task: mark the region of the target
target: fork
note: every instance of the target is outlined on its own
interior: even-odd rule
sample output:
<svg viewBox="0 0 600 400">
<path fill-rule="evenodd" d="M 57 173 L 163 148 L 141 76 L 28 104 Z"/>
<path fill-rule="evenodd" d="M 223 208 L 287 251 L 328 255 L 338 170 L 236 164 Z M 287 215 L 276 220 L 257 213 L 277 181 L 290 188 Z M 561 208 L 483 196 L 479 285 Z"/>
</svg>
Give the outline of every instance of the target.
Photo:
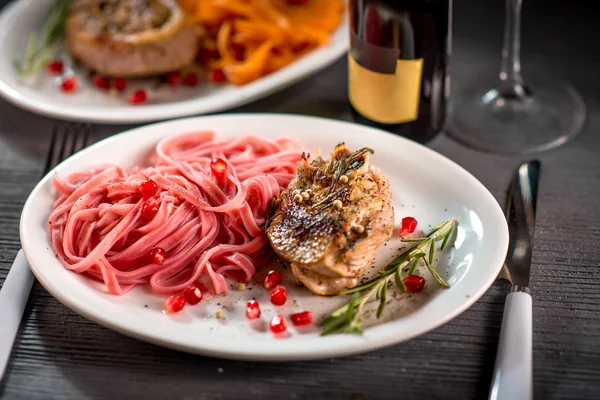
<svg viewBox="0 0 600 400">
<path fill-rule="evenodd" d="M 34 280 L 34 276 L 30 269 L 22 249 L 20 249 L 0 290 L 0 382 L 3 377 L 8 363 L 14 342 L 27 302 Z M 61 162 L 86 146 L 89 139 L 91 129 L 90 125 L 70 124 L 64 125 L 60 124 L 55 127 L 52 133 L 52 138 L 43 173 L 43 177 Z"/>
</svg>

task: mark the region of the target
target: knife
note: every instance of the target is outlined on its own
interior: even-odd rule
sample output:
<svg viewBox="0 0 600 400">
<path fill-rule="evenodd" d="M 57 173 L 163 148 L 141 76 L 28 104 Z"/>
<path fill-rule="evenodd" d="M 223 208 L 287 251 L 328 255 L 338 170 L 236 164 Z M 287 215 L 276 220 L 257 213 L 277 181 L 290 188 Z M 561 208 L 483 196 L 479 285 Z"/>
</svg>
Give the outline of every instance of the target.
<svg viewBox="0 0 600 400">
<path fill-rule="evenodd" d="M 509 248 L 506 261 L 499 276 L 513 284 L 506 299 L 489 400 L 529 400 L 533 398 L 532 355 L 532 300 L 529 288 L 530 270 L 532 254 L 538 186 L 540 171 L 540 162 L 536 160 L 520 164 L 508 190 L 506 213 L 509 229 Z"/>
</svg>

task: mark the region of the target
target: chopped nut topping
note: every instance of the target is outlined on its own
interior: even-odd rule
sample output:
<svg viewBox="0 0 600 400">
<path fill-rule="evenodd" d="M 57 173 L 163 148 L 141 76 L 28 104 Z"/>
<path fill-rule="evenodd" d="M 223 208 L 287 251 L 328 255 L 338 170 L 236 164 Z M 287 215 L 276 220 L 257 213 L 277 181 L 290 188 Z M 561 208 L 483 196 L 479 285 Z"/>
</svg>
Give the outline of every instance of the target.
<svg viewBox="0 0 600 400">
<path fill-rule="evenodd" d="M 342 175 L 339 179 L 340 182 L 344 184 L 348 182 L 349 180 L 348 176 L 344 175 Z"/>
<path fill-rule="evenodd" d="M 336 200 L 333 202 L 333 206 L 337 209 L 338 209 L 338 210 L 342 208 L 343 206 L 342 202 L 340 200 Z"/>
<path fill-rule="evenodd" d="M 355 225 L 351 228 L 356 232 L 359 233 L 363 233 L 365 229 L 363 225 Z"/>
</svg>

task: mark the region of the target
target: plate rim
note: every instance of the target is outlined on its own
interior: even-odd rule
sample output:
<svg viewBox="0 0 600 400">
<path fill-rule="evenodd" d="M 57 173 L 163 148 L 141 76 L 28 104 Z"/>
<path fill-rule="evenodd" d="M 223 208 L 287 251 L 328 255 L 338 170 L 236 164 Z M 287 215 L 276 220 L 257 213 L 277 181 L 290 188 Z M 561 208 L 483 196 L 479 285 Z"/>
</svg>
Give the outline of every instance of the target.
<svg viewBox="0 0 600 400">
<path fill-rule="evenodd" d="M 459 307 L 430 323 L 423 329 L 413 329 L 398 340 L 392 335 L 364 340 L 391 322 L 376 325 L 367 329 L 364 334 L 351 339 L 354 345 L 330 349 L 322 345 L 307 352 L 294 351 L 290 349 L 285 351 L 280 350 L 258 354 L 251 351 L 236 351 L 214 345 L 220 341 L 212 339 L 208 345 L 199 346 L 170 340 L 148 332 L 141 332 L 123 324 L 116 324 L 108 318 L 91 312 L 76 300 L 60 292 L 53 283 L 47 281 L 35 265 L 31 261 L 30 252 L 34 251 L 27 239 L 27 210 L 32 207 L 32 203 L 56 171 L 71 160 L 73 155 L 54 168 L 38 182 L 26 200 L 20 217 L 19 230 L 22 248 L 31 270 L 42 285 L 54 298 L 73 311 L 100 325 L 130 337 L 164 347 L 195 354 L 226 359 L 252 361 L 305 361 L 347 356 L 369 352 L 407 341 L 436 329 L 457 317 L 479 300 L 494 282 L 504 262 L 508 248 L 508 225 L 500 205 L 488 189 L 468 171 L 447 157 L 430 148 L 406 138 L 377 129 L 345 121 L 322 117 L 291 114 L 267 113 L 235 113 L 192 117 L 154 123 L 122 131 L 97 142 L 75 155 L 80 155 L 116 141 L 121 137 L 149 129 L 154 130 L 173 125 L 197 122 L 201 124 L 203 120 L 209 120 L 246 118 L 287 120 L 287 124 L 299 119 L 358 127 L 367 131 L 372 131 L 392 137 L 410 146 L 414 146 L 458 170 L 469 180 L 480 187 L 482 195 L 487 198 L 486 205 L 491 206 L 490 214 L 498 223 L 500 243 L 495 246 L 498 250 L 495 259 L 488 262 L 491 272 L 486 280 L 463 301 Z M 333 335 L 322 338 L 321 343 L 332 343 Z"/>
<path fill-rule="evenodd" d="M 72 121 L 112 124 L 145 123 L 221 112 L 245 105 L 285 89 L 322 70 L 339 60 L 349 49 L 349 39 L 347 35 L 337 46 L 333 46 L 333 41 L 322 47 L 316 49 L 283 68 L 246 85 L 240 86 L 236 91 L 223 96 L 218 96 L 214 104 L 196 104 L 204 96 L 199 96 L 184 100 L 140 106 L 123 105 L 127 108 L 107 108 L 71 111 L 68 107 L 56 107 L 56 103 L 33 99 L 23 94 L 0 75 L 0 96 L 12 104 L 31 112 L 47 117 L 59 118 Z M 38 0 L 17 0 L 4 7 L 0 13 L 0 36 L 6 30 L 5 26 L 8 21 L 16 18 L 13 14 L 21 13 L 39 6 Z M 339 26 L 329 37 L 332 37 L 348 27 L 348 17 L 346 9 Z"/>
</svg>

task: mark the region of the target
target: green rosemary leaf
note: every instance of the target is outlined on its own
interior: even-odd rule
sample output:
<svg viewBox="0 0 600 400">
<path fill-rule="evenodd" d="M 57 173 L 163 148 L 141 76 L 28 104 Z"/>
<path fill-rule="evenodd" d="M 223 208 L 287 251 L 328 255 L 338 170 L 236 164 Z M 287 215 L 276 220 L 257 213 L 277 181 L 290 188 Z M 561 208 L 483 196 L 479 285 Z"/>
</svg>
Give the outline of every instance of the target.
<svg viewBox="0 0 600 400">
<path fill-rule="evenodd" d="M 429 239 L 426 237 L 419 237 L 417 238 L 403 238 L 402 237 L 401 242 L 422 242 Z"/>
<path fill-rule="evenodd" d="M 406 292 L 407 290 L 402 278 L 401 273 L 401 269 L 397 269 L 394 277 L 396 285 L 400 290 L 402 292 Z"/>
<path fill-rule="evenodd" d="M 382 285 L 380 285 L 377 290 L 376 297 L 377 300 L 381 299 L 383 294 L 382 295 L 385 286 L 387 286 L 384 284 Z"/>
<path fill-rule="evenodd" d="M 450 286 L 446 281 L 425 258 L 424 260 L 426 265 L 428 269 L 434 278 L 440 285 L 444 287 L 449 288 Z"/>
<path fill-rule="evenodd" d="M 381 316 L 385 308 L 387 293 L 387 281 L 383 286 L 380 304 L 378 308 L 377 315 L 378 320 Z"/>
<path fill-rule="evenodd" d="M 347 295 L 356 293 L 370 288 L 374 286 L 378 283 L 379 279 L 380 278 L 375 278 L 351 289 L 345 291 L 340 293 L 340 295 Z"/>
<path fill-rule="evenodd" d="M 323 324 L 323 329 L 320 334 L 321 336 L 325 336 L 336 332 L 346 325 L 347 322 L 344 314 L 341 316 L 337 316 L 339 317 L 332 319 L 327 325 Z"/>
<path fill-rule="evenodd" d="M 426 253 L 422 252 L 416 252 L 410 256 L 411 261 L 416 259 L 417 260 L 426 256 Z"/>
<path fill-rule="evenodd" d="M 47 63 L 51 56 L 59 39 L 63 36 L 64 26 L 68 13 L 71 0 L 62 0 L 52 10 L 40 32 L 39 36 L 31 32 L 25 52 L 23 61 L 17 69 L 15 70 L 20 78 L 31 76 L 38 71 Z"/>
<path fill-rule="evenodd" d="M 435 240 L 431 240 L 431 242 L 429 248 L 429 263 L 432 265 L 435 252 Z"/>
<path fill-rule="evenodd" d="M 454 225 L 453 225 L 448 232 L 445 237 L 440 247 L 440 250 L 443 250 L 445 247 L 450 237 L 453 233 L 454 229 Z"/>
<path fill-rule="evenodd" d="M 410 268 L 409 271 L 408 275 L 413 275 L 418 265 L 418 262 L 420 258 L 416 258 L 414 259 L 413 259 L 411 263 L 412 263 Z"/>
<path fill-rule="evenodd" d="M 431 237 L 434 234 L 448 222 L 448 221 L 444 222 L 443 222 L 433 227 L 427 235 L 427 237 Z"/>
</svg>

